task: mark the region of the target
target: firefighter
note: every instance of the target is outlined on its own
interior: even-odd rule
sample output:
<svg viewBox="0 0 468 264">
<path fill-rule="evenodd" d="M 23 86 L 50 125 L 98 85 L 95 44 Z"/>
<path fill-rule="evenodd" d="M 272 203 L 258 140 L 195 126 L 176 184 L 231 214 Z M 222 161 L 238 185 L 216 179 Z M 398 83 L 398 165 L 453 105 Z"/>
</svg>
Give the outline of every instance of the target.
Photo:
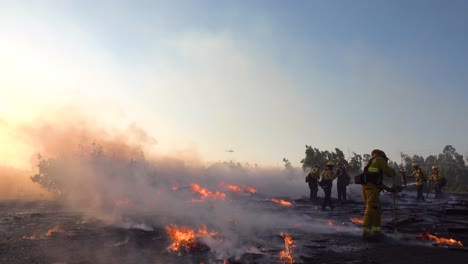
<svg viewBox="0 0 468 264">
<path fill-rule="evenodd" d="M 318 186 L 318 182 L 320 178 L 319 170 L 319 166 L 317 165 L 315 165 L 311 170 L 307 176 L 306 176 L 305 180 L 308 184 L 310 191 L 310 199 L 311 201 L 317 199 Z"/>
<path fill-rule="evenodd" d="M 350 178 L 346 170 L 346 169 L 342 163 L 338 162 L 338 164 L 337 162 L 338 168 L 336 172 L 337 178 L 337 188 L 338 200 L 341 201 L 345 201 L 347 200 L 346 193 L 346 188 L 349 184 L 350 182 Z"/>
<path fill-rule="evenodd" d="M 425 182 L 427 182 L 427 178 L 425 173 L 419 166 L 419 164 L 415 163 L 412 164 L 413 169 L 413 173 L 409 176 L 412 177 L 414 177 L 416 181 L 417 191 L 417 201 L 425 201 L 423 194 L 423 190 Z"/>
<path fill-rule="evenodd" d="M 324 190 L 325 196 L 322 202 L 322 210 L 325 211 L 327 205 L 329 206 L 332 211 L 334 208 L 331 198 L 332 185 L 333 187 L 332 181 L 336 178 L 336 174 L 333 172 L 334 162 L 330 161 L 326 163 L 326 168 L 324 171 L 321 176 L 321 179 L 319 183 L 320 187 Z"/>
<path fill-rule="evenodd" d="M 383 189 L 383 176 L 394 177 L 395 175 L 395 170 L 389 167 L 387 163 L 388 159 L 383 151 L 375 148 L 371 153 L 371 158 L 366 166 L 365 166 L 363 175 L 365 180 L 361 181 L 363 197 L 366 207 L 363 222 L 363 231 L 362 235 L 363 239 L 370 240 L 382 238 L 381 227 L 381 217 L 382 211 L 380 201 L 380 193 Z"/>
<path fill-rule="evenodd" d="M 444 187 L 446 183 L 446 179 L 440 173 L 438 169 L 438 166 L 434 165 L 433 167 L 432 165 L 432 173 L 429 179 L 433 184 L 435 189 L 435 198 L 440 198 L 442 194 L 442 187 Z"/>
</svg>

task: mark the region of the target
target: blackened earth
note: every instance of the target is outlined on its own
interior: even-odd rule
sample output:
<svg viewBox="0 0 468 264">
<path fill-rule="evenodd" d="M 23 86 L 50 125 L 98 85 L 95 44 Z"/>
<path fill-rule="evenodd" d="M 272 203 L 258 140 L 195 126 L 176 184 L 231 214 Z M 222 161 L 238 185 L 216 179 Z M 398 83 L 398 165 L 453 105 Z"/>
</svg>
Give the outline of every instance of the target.
<svg viewBox="0 0 468 264">
<path fill-rule="evenodd" d="M 252 203 L 263 204 L 267 210 L 285 212 L 285 215 L 304 215 L 319 219 L 325 232 L 316 232 L 316 228 L 309 231 L 300 227 L 255 234 L 257 241 L 262 241 L 253 252 L 247 251 L 239 256 L 229 256 L 224 259 L 217 259 L 216 254 L 205 245 L 201 245 L 190 252 L 175 253 L 167 250 L 171 242 L 165 230 L 165 226 L 156 224 L 161 216 L 146 215 L 135 221 L 145 222 L 143 218 L 152 219 L 151 231 L 146 228 L 139 228 L 110 225 L 63 208 L 58 203 L 45 201 L 25 202 L 16 202 L 6 201 L 0 203 L 0 263 L 11 264 L 33 263 L 78 264 L 144 263 L 286 263 L 279 259 L 279 252 L 284 249 L 283 239 L 278 233 L 285 232 L 291 235 L 295 242 L 292 255 L 295 263 L 422 263 L 466 263 L 468 252 L 465 247 L 441 245 L 428 240 L 418 239 L 418 234 L 430 233 L 440 237 L 457 239 L 468 246 L 468 197 L 454 194 L 450 195 L 446 194 L 444 199 L 429 199 L 425 202 L 416 202 L 414 192 L 404 192 L 397 196 L 397 229 L 395 233 L 393 202 L 391 194 L 382 195 L 383 205 L 383 230 L 386 235 L 381 241 L 374 242 L 362 241 L 360 234 L 360 225 L 351 222 L 350 217 L 362 219 L 364 210 L 362 202 L 349 201 L 341 203 L 335 200 L 335 210 L 323 212 L 318 210 L 320 201 L 311 202 L 306 198 L 296 199 L 293 206 L 287 208 L 267 202 L 263 199 L 250 198 Z M 47 234 L 48 230 L 58 226 L 58 230 Z"/>
</svg>

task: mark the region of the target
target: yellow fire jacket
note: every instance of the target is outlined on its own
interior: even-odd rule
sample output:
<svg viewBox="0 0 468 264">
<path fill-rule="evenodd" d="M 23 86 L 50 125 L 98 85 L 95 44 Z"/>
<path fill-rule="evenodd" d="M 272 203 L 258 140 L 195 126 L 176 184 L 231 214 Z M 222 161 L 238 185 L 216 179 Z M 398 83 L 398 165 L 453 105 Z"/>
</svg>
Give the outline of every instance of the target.
<svg viewBox="0 0 468 264">
<path fill-rule="evenodd" d="M 416 185 L 423 185 L 427 180 L 427 178 L 425 172 L 421 169 L 416 169 L 418 170 L 414 170 L 412 174 L 409 176 L 414 177 L 415 177 L 416 181 Z"/>
</svg>

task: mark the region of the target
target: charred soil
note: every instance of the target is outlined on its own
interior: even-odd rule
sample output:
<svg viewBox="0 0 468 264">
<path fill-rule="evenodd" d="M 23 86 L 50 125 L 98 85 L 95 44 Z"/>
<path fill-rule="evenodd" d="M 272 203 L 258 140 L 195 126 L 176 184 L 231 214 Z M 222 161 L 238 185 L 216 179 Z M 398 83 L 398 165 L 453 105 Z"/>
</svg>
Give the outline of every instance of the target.
<svg viewBox="0 0 468 264">
<path fill-rule="evenodd" d="M 287 246 L 293 263 L 422 263 L 466 263 L 468 252 L 463 245 L 468 243 L 467 197 L 454 195 L 437 200 L 433 199 L 418 203 L 414 202 L 415 198 L 413 193 L 400 193 L 397 198 L 396 216 L 394 213 L 391 195 L 381 195 L 384 206 L 382 223 L 385 236 L 382 240 L 374 242 L 362 241 L 360 234 L 361 230 L 359 220 L 363 217 L 364 205 L 360 202 L 335 202 L 336 206 L 333 211 L 318 211 L 320 201 L 312 202 L 305 198 L 294 200 L 292 206 L 286 208 L 254 197 L 249 201 L 272 211 L 284 212 L 285 217 L 292 215 L 307 217 L 313 222 L 314 227 L 309 230 L 308 226 L 285 227 L 253 234 L 256 246 L 255 250 L 244 248 L 242 254 L 220 258 L 205 243 L 198 241 L 187 250 L 175 252 L 168 249 L 172 242 L 165 229 L 165 225 L 153 220 L 161 216 L 140 216 L 137 221 L 151 223 L 149 229 L 108 224 L 65 209 L 53 202 L 0 202 L 0 263 L 10 264 L 37 263 L 76 264 L 141 263 L 291 263 L 290 259 L 280 259 L 280 252 L 285 250 L 285 235 L 281 236 L 279 232 L 286 232 L 294 241 Z M 324 226 L 319 233 L 317 226 Z"/>
</svg>

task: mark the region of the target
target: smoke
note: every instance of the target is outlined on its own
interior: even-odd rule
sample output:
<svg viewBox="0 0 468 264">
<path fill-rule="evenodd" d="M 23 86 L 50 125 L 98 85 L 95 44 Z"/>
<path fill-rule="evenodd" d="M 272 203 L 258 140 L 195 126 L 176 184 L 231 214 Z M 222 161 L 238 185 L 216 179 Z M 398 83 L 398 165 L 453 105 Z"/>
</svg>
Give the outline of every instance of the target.
<svg viewBox="0 0 468 264">
<path fill-rule="evenodd" d="M 0 200 L 28 200 L 45 199 L 49 199 L 52 197 L 48 193 L 32 182 L 29 178 L 29 171 L 19 169 L 11 167 L 0 166 Z"/>
<path fill-rule="evenodd" d="M 32 156 L 31 163 L 35 170 L 29 174 L 45 189 L 49 188 L 58 200 L 71 210 L 80 212 L 92 219 L 98 219 L 107 224 L 128 228 L 136 228 L 144 230 L 173 224 L 184 225 L 194 228 L 203 225 L 218 232 L 223 238 L 223 244 L 209 239 L 206 242 L 219 257 L 238 256 L 244 252 L 245 247 L 259 245 L 260 234 L 270 233 L 278 235 L 280 231 L 301 227 L 308 231 L 329 232 L 323 220 L 306 216 L 292 216 L 287 209 L 268 200 L 274 197 L 289 200 L 300 198 L 307 195 L 309 190 L 304 180 L 305 175 L 301 169 L 293 168 L 287 169 L 247 165 L 229 161 L 203 165 L 202 159 L 190 151 L 182 155 L 178 152 L 163 155 L 158 153 L 156 140 L 135 123 L 123 128 L 105 127 L 98 121 L 81 115 L 71 109 L 67 109 L 66 114 L 47 118 L 41 118 L 31 123 L 19 126 L 18 131 L 25 142 L 34 147 L 35 152 Z M 208 192 L 224 194 L 224 199 L 204 197 L 192 189 L 192 184 L 197 184 Z M 240 188 L 239 192 L 228 189 L 226 185 L 234 185 Z M 249 192 L 249 188 L 254 188 L 256 192 Z"/>
</svg>

